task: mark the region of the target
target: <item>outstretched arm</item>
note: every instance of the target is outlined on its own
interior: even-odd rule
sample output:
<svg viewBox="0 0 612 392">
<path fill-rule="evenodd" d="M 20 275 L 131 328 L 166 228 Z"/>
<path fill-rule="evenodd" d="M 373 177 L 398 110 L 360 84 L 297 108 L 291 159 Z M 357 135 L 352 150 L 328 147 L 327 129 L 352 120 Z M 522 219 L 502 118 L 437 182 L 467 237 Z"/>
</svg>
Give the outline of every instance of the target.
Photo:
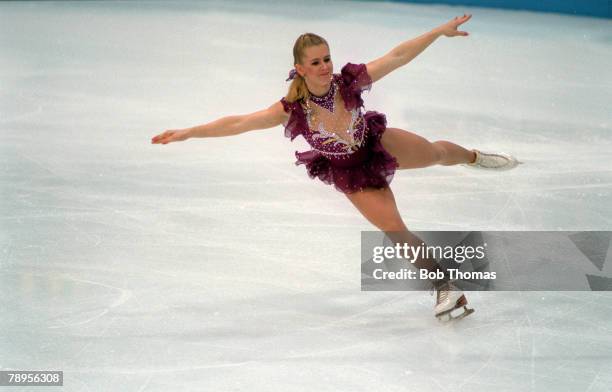
<svg viewBox="0 0 612 392">
<path fill-rule="evenodd" d="M 168 130 L 152 138 L 152 144 L 166 144 L 172 142 L 185 140 L 192 137 L 217 137 L 234 135 L 253 130 L 270 128 L 279 125 L 285 121 L 287 116 L 284 110 L 281 102 L 276 102 L 268 108 L 251 114 L 227 116 L 206 124 L 178 130 Z"/>
<path fill-rule="evenodd" d="M 472 17 L 465 14 L 461 17 L 456 17 L 452 20 L 416 38 L 404 42 L 399 45 L 383 56 L 367 64 L 367 71 L 373 82 L 377 81 L 394 70 L 406 64 L 412 60 L 417 56 L 439 37 L 443 35 L 448 37 L 461 36 L 466 36 L 469 34 L 464 31 L 458 31 L 457 27 L 466 22 Z"/>
</svg>

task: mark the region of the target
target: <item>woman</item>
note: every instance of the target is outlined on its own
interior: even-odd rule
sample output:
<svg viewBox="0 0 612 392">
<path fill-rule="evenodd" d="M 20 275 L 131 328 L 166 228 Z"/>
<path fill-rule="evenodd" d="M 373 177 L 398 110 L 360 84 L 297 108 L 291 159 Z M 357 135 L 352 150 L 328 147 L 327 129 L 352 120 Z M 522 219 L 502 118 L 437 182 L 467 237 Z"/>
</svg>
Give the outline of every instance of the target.
<svg viewBox="0 0 612 392">
<path fill-rule="evenodd" d="M 429 32 L 399 45 L 383 56 L 367 64 L 346 64 L 339 74 L 334 74 L 328 44 L 323 38 L 311 33 L 302 34 L 296 41 L 293 50 L 295 68 L 290 71 L 288 80 L 293 80 L 287 95 L 267 109 L 250 114 L 224 117 L 210 123 L 181 130 L 169 130 L 152 138 L 152 144 L 163 144 L 185 140 L 191 137 L 215 137 L 239 134 L 252 130 L 269 128 L 284 124 L 286 136 L 292 140 L 300 134 L 312 145 L 312 150 L 296 154 L 298 164 L 304 164 L 310 177 L 316 177 L 343 193 L 369 222 L 384 232 L 396 243 L 407 243 L 417 246 L 423 242 L 408 230 L 399 213 L 389 185 L 396 169 L 421 168 L 437 164 L 448 165 L 465 164 L 469 167 L 503 170 L 511 169 L 519 163 L 513 157 L 503 154 L 491 154 L 467 149 L 448 141 L 431 142 L 413 133 L 397 128 L 386 128 L 385 115 L 374 111 L 360 112 L 363 106 L 362 91 L 370 89 L 372 83 L 412 60 L 439 37 L 468 36 L 467 32 L 457 30 L 458 26 L 468 21 L 472 15 L 464 15 L 436 28 Z M 437 293 L 435 314 L 439 319 L 449 320 L 470 315 L 464 293 L 445 279 L 433 282 Z M 414 264 L 419 268 L 425 268 L 431 271 L 442 270 L 434 259 L 423 258 Z M 457 317 L 451 315 L 452 310 L 463 308 L 463 312 Z"/>
</svg>

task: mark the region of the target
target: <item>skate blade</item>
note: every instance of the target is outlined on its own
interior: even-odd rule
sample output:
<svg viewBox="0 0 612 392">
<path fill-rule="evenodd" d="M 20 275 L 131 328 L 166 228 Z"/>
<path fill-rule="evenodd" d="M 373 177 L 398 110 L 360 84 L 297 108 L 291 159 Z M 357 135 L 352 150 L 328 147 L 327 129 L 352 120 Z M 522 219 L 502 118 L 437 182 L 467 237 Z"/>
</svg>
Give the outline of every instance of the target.
<svg viewBox="0 0 612 392">
<path fill-rule="evenodd" d="M 459 315 L 453 318 L 453 320 L 459 320 L 464 318 L 468 316 L 473 313 L 474 313 L 475 310 L 471 308 L 464 307 L 464 312 Z"/>
<path fill-rule="evenodd" d="M 488 171 L 506 171 L 511 170 L 515 168 L 524 163 L 524 162 L 510 156 L 507 156 L 508 162 L 505 166 L 497 167 L 487 167 L 479 166 L 475 164 L 462 164 L 462 166 L 467 167 L 472 169 Z"/>
<path fill-rule="evenodd" d="M 438 320 L 442 323 L 450 323 L 456 321 L 458 321 L 468 316 L 473 313 L 474 313 L 475 310 L 471 308 L 467 308 L 467 306 L 463 306 L 463 310 L 464 310 L 462 313 L 455 316 L 452 315 L 452 311 L 459 309 L 457 308 L 442 314 L 436 316 Z"/>
<path fill-rule="evenodd" d="M 442 322 L 447 323 L 452 321 L 456 321 L 468 316 L 474 312 L 474 309 L 468 308 L 467 305 L 467 300 L 463 294 L 457 301 L 454 308 L 447 311 L 437 316 L 438 320 Z M 463 313 L 453 316 L 452 312 L 460 309 L 463 308 Z"/>
</svg>

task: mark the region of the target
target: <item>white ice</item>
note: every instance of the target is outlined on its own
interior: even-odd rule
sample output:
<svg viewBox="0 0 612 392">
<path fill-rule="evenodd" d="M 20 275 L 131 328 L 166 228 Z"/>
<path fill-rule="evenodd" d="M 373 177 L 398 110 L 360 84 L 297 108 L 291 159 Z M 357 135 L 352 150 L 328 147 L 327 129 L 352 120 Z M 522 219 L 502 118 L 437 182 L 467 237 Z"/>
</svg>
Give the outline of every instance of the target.
<svg viewBox="0 0 612 392">
<path fill-rule="evenodd" d="M 376 83 L 365 97 L 366 109 L 386 113 L 389 126 L 410 130 L 431 140 L 450 140 L 468 147 L 510 152 L 526 163 L 510 173 L 486 173 L 442 166 L 397 172 L 391 186 L 406 223 L 413 230 L 612 230 L 612 21 L 604 19 L 518 11 L 376 2 L 287 1 L 274 3 L 3 2 L 0 6 L 0 212 L 0 370 L 64 370 L 64 387 L 47 387 L 49 391 L 573 391 L 610 391 L 612 383 L 612 295 L 608 292 L 473 292 L 467 297 L 477 312 L 457 325 L 441 326 L 432 316 L 433 298 L 425 292 L 360 292 L 360 231 L 374 229 L 340 192 L 307 176 L 303 166 L 295 166 L 293 152 L 308 148 L 303 139 L 290 144 L 281 127 L 224 138 L 196 139 L 162 146 L 149 144 L 154 134 L 266 108 L 285 95 L 295 37 L 309 30 L 329 40 L 336 72 L 347 62 L 364 63 L 466 11 L 474 16 L 464 27 L 471 36 L 439 39 L 412 62 Z"/>
</svg>

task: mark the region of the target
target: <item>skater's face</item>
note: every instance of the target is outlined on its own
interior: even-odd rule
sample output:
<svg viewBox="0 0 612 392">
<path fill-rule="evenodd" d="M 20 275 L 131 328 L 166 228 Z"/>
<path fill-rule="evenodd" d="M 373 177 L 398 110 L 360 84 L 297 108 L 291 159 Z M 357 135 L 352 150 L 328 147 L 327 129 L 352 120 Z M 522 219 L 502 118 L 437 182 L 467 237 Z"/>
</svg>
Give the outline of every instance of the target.
<svg viewBox="0 0 612 392">
<path fill-rule="evenodd" d="M 296 64 L 297 72 L 310 82 L 319 85 L 324 85 L 330 82 L 333 72 L 333 63 L 327 45 L 321 44 L 322 45 L 312 46 L 305 49 L 304 57 L 302 60 L 302 64 Z"/>
</svg>

